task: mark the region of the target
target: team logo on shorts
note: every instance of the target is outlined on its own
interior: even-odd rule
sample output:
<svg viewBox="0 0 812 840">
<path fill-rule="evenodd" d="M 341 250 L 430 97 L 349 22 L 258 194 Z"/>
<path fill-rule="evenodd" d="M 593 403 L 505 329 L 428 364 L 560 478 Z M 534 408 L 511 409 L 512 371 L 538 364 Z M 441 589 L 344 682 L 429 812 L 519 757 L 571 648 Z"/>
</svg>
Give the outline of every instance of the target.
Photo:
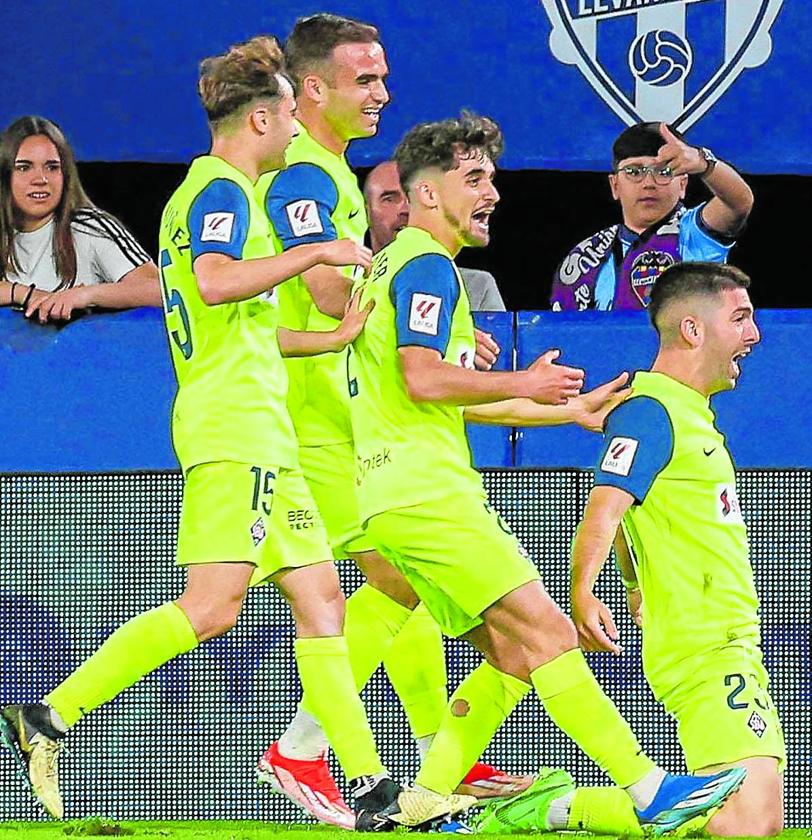
<svg viewBox="0 0 812 840">
<path fill-rule="evenodd" d="M 763 736 L 767 728 L 767 724 L 761 716 L 757 712 L 753 712 L 748 721 L 749 728 L 760 738 Z"/>
<path fill-rule="evenodd" d="M 770 58 L 772 47 L 770 31 L 784 0 L 540 0 L 553 26 L 549 42 L 552 55 L 563 64 L 575 65 L 599 96 L 627 126 L 644 121 L 664 120 L 684 131 L 699 120 L 723 95 L 745 70 L 760 67 Z M 692 44 L 691 33 L 716 33 L 713 46 L 705 40 Z M 602 56 L 626 56 L 626 60 L 607 67 L 600 62 Z"/>
<path fill-rule="evenodd" d="M 258 518 L 255 523 L 251 527 L 250 532 L 255 547 L 259 545 L 266 537 L 266 530 L 262 518 Z"/>
</svg>

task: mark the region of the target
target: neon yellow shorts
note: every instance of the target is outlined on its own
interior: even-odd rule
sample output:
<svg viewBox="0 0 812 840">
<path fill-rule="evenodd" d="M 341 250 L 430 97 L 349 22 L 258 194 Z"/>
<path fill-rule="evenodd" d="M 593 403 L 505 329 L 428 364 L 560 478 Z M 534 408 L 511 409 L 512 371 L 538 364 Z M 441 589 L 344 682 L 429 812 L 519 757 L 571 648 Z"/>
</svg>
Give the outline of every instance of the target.
<svg viewBox="0 0 812 840">
<path fill-rule="evenodd" d="M 778 758 L 781 771 L 786 763 L 786 751 L 782 727 L 775 707 L 768 690 L 769 678 L 759 649 L 731 644 L 695 666 L 688 678 L 666 694 L 662 701 L 665 708 L 677 721 L 679 739 L 690 771 L 749 758 L 765 756 Z"/>
<path fill-rule="evenodd" d="M 362 530 L 356 493 L 354 449 L 352 443 L 300 447 L 299 454 L 302 471 L 313 495 L 326 529 L 330 545 L 335 559 L 346 559 L 349 553 L 360 553 L 371 550 L 373 546 Z"/>
<path fill-rule="evenodd" d="M 186 474 L 178 536 L 177 564 L 186 565 L 225 562 L 248 562 L 256 567 L 250 585 L 262 583 L 281 569 L 302 567 L 328 561 L 331 557 L 325 530 L 309 489 L 300 470 L 232 462 L 212 462 L 194 466 Z"/>
<path fill-rule="evenodd" d="M 445 634 L 454 637 L 462 635 L 482 623 L 481 613 L 505 595 L 528 582 L 539 579 L 539 573 L 506 524 L 481 496 L 447 498 L 437 502 L 392 510 L 373 516 L 367 523 L 367 534 L 377 549 L 404 574 Z"/>
</svg>

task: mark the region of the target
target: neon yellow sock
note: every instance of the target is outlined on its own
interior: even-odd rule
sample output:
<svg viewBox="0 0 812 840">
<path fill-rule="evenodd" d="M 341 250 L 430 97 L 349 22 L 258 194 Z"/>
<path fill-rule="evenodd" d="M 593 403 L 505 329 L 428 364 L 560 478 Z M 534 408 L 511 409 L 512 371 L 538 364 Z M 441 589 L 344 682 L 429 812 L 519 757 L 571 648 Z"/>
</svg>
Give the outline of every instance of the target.
<svg viewBox="0 0 812 840">
<path fill-rule="evenodd" d="M 518 679 L 497 670 L 486 662 L 476 668 L 460 685 L 449 702 L 440 726 L 415 780 L 416 784 L 446 796 L 455 789 L 482 754 L 498 729 L 519 702 L 530 691 L 530 686 Z"/>
<path fill-rule="evenodd" d="M 95 653 L 44 698 L 68 726 L 72 726 L 84 715 L 112 699 L 169 660 L 196 647 L 198 642 L 195 632 L 185 613 L 172 601 L 133 618 L 114 631 Z"/>
<path fill-rule="evenodd" d="M 570 808 L 566 830 L 587 831 L 596 834 L 604 834 L 633 837 L 643 837 L 643 832 L 635 813 L 632 799 L 620 787 L 587 787 L 576 789 Z"/>
<path fill-rule="evenodd" d="M 351 779 L 384 771 L 364 709 L 353 679 L 346 639 L 342 636 L 295 639 L 294 645 L 295 655 L 301 682 L 308 704 L 306 710 L 319 721 L 347 778 Z"/>
<path fill-rule="evenodd" d="M 416 739 L 437 733 L 448 702 L 444 643 L 440 628 L 422 602 L 412 613 L 397 635 L 384 659 L 384 666 L 406 714 L 413 735 Z"/>
<path fill-rule="evenodd" d="M 366 582 L 354 592 L 347 601 L 345 619 L 344 634 L 349 650 L 350 662 L 357 691 L 361 691 L 384 659 L 396 637 L 412 616 L 412 611 L 392 599 Z"/>
<path fill-rule="evenodd" d="M 628 787 L 643 778 L 655 765 L 644 753 L 636 737 L 613 703 L 603 692 L 591 671 L 580 649 L 565 652 L 531 672 L 531 679 L 541 701 L 554 723 L 572 739 L 620 787 Z"/>
</svg>

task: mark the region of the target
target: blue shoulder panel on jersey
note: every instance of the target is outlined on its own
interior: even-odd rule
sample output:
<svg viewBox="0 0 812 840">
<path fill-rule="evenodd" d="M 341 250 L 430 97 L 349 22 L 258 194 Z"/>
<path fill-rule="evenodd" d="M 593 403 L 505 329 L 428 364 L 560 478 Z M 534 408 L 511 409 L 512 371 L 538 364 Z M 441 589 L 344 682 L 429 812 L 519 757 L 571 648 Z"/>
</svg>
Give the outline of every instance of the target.
<svg viewBox="0 0 812 840">
<path fill-rule="evenodd" d="M 336 184 L 326 171 L 317 165 L 307 162 L 294 164 L 279 173 L 273 180 L 265 197 L 265 208 L 276 233 L 286 250 L 300 244 L 335 240 L 337 236 L 331 217 L 338 203 L 338 190 Z"/>
<path fill-rule="evenodd" d="M 704 203 L 687 211 L 680 220 L 680 251 L 683 261 L 697 261 L 724 262 L 731 248 L 735 244 L 735 240 L 711 229 L 706 225 L 702 217 L 702 211 L 707 204 Z"/>
<path fill-rule="evenodd" d="M 389 293 L 396 312 L 398 346 L 421 346 L 437 350 L 444 355 L 450 336 L 452 315 L 460 294 L 459 283 L 451 261 L 446 257 L 439 254 L 423 254 L 406 263 L 396 274 L 391 283 Z"/>
<path fill-rule="evenodd" d="M 216 179 L 209 183 L 194 199 L 189 212 L 189 223 L 192 260 L 205 253 L 220 253 L 240 260 L 246 242 L 250 215 L 248 199 L 243 190 L 233 181 L 226 179 Z"/>
<path fill-rule="evenodd" d="M 657 476 L 671 459 L 673 448 L 673 429 L 669 416 L 661 403 L 648 396 L 637 396 L 625 401 L 609 415 L 605 432 L 605 442 L 595 473 L 595 485 L 614 486 L 627 491 L 639 503 L 643 501 Z"/>
</svg>

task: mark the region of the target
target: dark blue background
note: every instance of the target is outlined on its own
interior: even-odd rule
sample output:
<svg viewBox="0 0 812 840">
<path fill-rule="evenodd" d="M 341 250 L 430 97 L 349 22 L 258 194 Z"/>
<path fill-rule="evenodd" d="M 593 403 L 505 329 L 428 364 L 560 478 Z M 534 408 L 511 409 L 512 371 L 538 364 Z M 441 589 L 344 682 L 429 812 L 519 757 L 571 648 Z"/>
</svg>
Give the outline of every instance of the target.
<svg viewBox="0 0 812 840">
<path fill-rule="evenodd" d="M 377 138 L 357 145 L 350 154 L 356 166 L 374 164 L 389 156 L 402 133 L 418 121 L 452 116 L 464 106 L 496 117 L 505 129 L 507 148 L 503 162 L 508 168 L 605 169 L 611 140 L 624 126 L 575 68 L 555 61 L 549 49 L 550 21 L 538 0 L 479 2 L 460 0 L 373 3 L 369 0 L 334 0 L 330 3 L 213 0 L 133 3 L 112 2 L 84 7 L 40 0 L 0 4 L 0 30 L 3 34 L 4 89 L 0 104 L 0 126 L 25 113 L 39 113 L 60 122 L 83 160 L 184 161 L 205 150 L 209 139 L 195 91 L 198 61 L 260 31 L 285 36 L 298 16 L 328 9 L 377 23 L 388 51 L 393 98 Z M 786 0 L 772 30 L 773 52 L 766 65 L 745 71 L 688 136 L 751 173 L 812 173 L 812 108 L 807 94 L 812 82 L 812 56 L 808 47 L 812 34 L 808 3 Z M 720 23 L 725 0 L 710 0 L 689 7 L 696 70 L 687 78 L 689 96 L 707 66 L 718 63 L 722 47 Z M 634 18 L 625 17 L 600 24 L 599 57 L 628 93 L 631 77 L 626 58 Z"/>
</svg>

